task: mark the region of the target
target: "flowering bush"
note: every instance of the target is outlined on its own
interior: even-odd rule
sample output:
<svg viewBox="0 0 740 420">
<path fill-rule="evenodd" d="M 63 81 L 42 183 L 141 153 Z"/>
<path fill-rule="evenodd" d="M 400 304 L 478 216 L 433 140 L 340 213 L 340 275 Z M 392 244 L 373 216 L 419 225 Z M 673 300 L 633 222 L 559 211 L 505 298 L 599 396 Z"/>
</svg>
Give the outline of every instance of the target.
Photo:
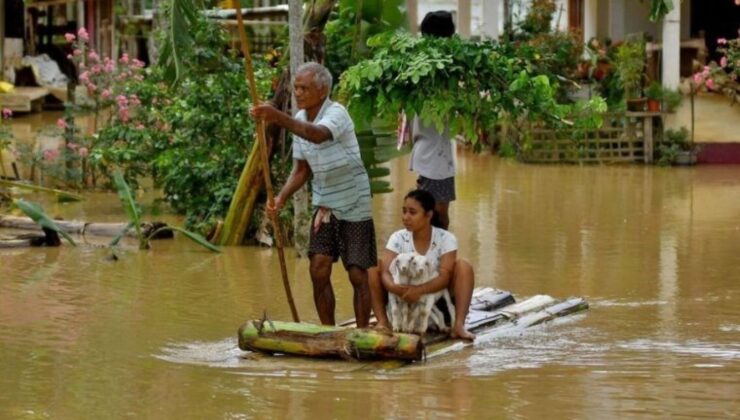
<svg viewBox="0 0 740 420">
<path fill-rule="evenodd" d="M 693 76 L 693 82 L 699 86 L 703 85 L 707 90 L 721 92 L 730 98 L 733 104 L 738 101 L 738 97 L 740 93 L 740 84 L 737 82 L 740 77 L 740 38 L 729 40 L 720 37 L 717 42 L 718 46 L 717 51 L 723 55 L 718 62 L 712 62 L 701 71 Z"/>
<path fill-rule="evenodd" d="M 5 171 L 4 164 L 2 157 L 2 152 L 9 147 L 10 144 L 13 137 L 12 131 L 7 127 L 5 120 L 11 118 L 13 114 L 11 110 L 7 108 L 2 108 L 0 116 L 0 171 Z"/>
<path fill-rule="evenodd" d="M 158 66 L 143 69 L 143 80 L 132 77 L 116 82 L 112 88 L 116 93 L 112 103 L 117 115 L 109 124 L 99 131 L 95 148 L 89 157 L 105 172 L 114 167 L 122 168 L 127 183 L 134 185 L 139 177 L 149 177 L 163 190 L 166 201 L 176 212 L 187 215 L 187 227 L 207 231 L 210 222 L 225 215 L 244 164 L 254 142 L 255 126 L 248 112 L 251 103 L 248 88 L 244 78 L 243 59 L 224 52 L 227 46 L 226 35 L 222 28 L 200 17 L 192 31 L 197 47 L 183 55 L 183 61 L 189 63 L 175 85 L 166 82 L 163 68 Z M 275 70 L 255 59 L 255 71 L 262 97 L 270 89 Z M 121 109 L 127 105 L 130 111 L 127 119 L 121 118 Z M 281 162 L 278 166 L 289 167 L 291 162 Z"/>
</svg>

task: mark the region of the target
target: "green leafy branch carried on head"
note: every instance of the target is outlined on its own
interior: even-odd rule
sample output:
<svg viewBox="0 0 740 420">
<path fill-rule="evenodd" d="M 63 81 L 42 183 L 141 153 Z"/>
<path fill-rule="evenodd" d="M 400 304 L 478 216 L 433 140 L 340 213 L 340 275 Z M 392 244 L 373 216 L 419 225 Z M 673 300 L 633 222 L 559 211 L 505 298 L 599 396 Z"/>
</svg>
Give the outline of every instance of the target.
<svg viewBox="0 0 740 420">
<path fill-rule="evenodd" d="M 374 53 L 372 58 L 360 62 L 344 72 L 340 84 L 340 97 L 346 101 L 353 118 L 361 124 L 366 124 L 375 119 L 391 118 L 403 110 L 408 116 L 419 115 L 426 124 L 433 124 L 441 131 L 444 126 L 449 127 L 453 135 L 462 134 L 475 146 L 503 116 L 513 121 L 524 120 L 547 120 L 562 121 L 571 109 L 556 102 L 553 85 L 555 81 L 546 76 L 535 74 L 531 60 L 517 55 L 513 45 L 468 41 L 458 37 L 446 38 L 415 37 L 402 32 L 378 34 L 367 42 Z"/>
</svg>

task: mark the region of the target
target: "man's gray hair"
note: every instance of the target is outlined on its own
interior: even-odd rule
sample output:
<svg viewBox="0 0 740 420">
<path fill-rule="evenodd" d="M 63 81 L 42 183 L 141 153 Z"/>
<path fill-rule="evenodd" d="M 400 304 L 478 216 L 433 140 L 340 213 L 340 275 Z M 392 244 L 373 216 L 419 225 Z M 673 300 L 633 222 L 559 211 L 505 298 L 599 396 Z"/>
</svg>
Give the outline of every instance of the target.
<svg viewBox="0 0 740 420">
<path fill-rule="evenodd" d="M 327 68 L 320 64 L 316 62 L 307 62 L 300 65 L 296 71 L 296 75 L 306 72 L 310 72 L 313 74 L 314 82 L 319 88 L 323 87 L 327 87 L 327 95 L 331 92 L 333 81 L 332 75 Z"/>
</svg>

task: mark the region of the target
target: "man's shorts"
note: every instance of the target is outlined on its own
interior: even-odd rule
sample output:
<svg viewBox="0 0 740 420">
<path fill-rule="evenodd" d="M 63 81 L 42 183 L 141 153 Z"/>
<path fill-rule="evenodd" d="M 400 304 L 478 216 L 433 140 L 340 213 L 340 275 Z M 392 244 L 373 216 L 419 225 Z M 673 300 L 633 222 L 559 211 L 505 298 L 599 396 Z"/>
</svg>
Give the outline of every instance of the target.
<svg viewBox="0 0 740 420">
<path fill-rule="evenodd" d="M 417 180 L 417 188 L 430 192 L 434 196 L 436 203 L 448 203 L 456 199 L 454 176 L 439 180 L 431 179 L 421 176 Z"/>
<path fill-rule="evenodd" d="M 309 244 L 309 255 L 318 254 L 332 256 L 335 263 L 341 255 L 343 266 L 347 269 L 351 266 L 356 266 L 362 269 L 367 269 L 377 265 L 377 250 L 373 219 L 359 222 L 354 222 L 339 220 L 332 214 L 329 223 L 322 223 L 316 233 L 312 227 Z M 315 212 L 312 221 L 316 216 Z"/>
</svg>

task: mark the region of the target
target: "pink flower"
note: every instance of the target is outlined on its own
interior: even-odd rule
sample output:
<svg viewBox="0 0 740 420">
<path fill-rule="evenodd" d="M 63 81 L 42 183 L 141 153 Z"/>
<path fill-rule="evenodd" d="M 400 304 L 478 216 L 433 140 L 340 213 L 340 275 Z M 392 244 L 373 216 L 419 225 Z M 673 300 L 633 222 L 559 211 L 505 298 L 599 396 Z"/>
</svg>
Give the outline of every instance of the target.
<svg viewBox="0 0 740 420">
<path fill-rule="evenodd" d="M 97 61 L 99 60 L 99 55 L 94 51 L 90 51 L 88 55 L 88 57 L 90 60 Z"/>
<path fill-rule="evenodd" d="M 11 117 L 13 115 L 13 111 L 11 109 L 7 108 L 3 108 L 2 111 L 2 117 L 6 119 Z"/>
<path fill-rule="evenodd" d="M 67 33 L 64 35 L 67 42 L 71 42 L 70 43 L 75 41 L 76 37 L 74 34 L 70 33 Z"/>
<path fill-rule="evenodd" d="M 717 43 L 719 45 L 723 45 L 727 44 L 727 39 L 723 38 L 718 38 Z"/>
<path fill-rule="evenodd" d="M 95 84 L 91 83 L 88 86 L 87 84 L 87 89 L 90 94 L 94 94 L 96 92 L 97 88 L 97 87 Z"/>
<path fill-rule="evenodd" d="M 135 127 L 135 129 L 140 130 L 142 130 L 146 127 L 142 124 L 137 124 Z"/>
<path fill-rule="evenodd" d="M 702 84 L 704 80 L 703 75 L 702 73 L 696 73 L 695 75 L 694 73 L 693 79 L 694 83 L 698 85 Z"/>
<path fill-rule="evenodd" d="M 95 74 L 100 73 L 102 71 L 102 67 L 100 65 L 96 64 L 91 68 L 91 72 Z"/>
<path fill-rule="evenodd" d="M 85 42 L 89 41 L 89 35 L 85 28 L 83 27 L 78 30 L 78 34 L 77 34 L 80 39 L 81 40 Z"/>
<path fill-rule="evenodd" d="M 48 149 L 43 152 L 43 154 L 44 160 L 48 161 L 52 161 L 56 159 L 59 155 L 59 151 L 56 149 Z"/>
<path fill-rule="evenodd" d="M 75 143 L 71 142 L 66 145 L 70 150 L 76 150 L 78 147 L 79 146 Z"/>
<path fill-rule="evenodd" d="M 103 69 L 106 73 L 112 73 L 115 69 L 115 67 L 113 63 L 109 62 L 107 63 L 106 63 Z"/>
<path fill-rule="evenodd" d="M 101 92 L 101 97 L 104 99 L 108 99 L 111 95 L 111 91 L 108 89 L 106 89 Z"/>
<path fill-rule="evenodd" d="M 144 62 L 137 59 L 133 59 L 133 67 L 138 68 L 142 68 L 146 65 L 145 64 Z"/>
<path fill-rule="evenodd" d="M 89 72 L 87 71 L 85 71 L 79 75 L 79 80 L 83 83 L 88 83 L 89 81 Z"/>
<path fill-rule="evenodd" d="M 123 95 L 118 95 L 116 98 L 116 100 L 118 104 L 118 106 L 123 108 L 128 106 L 129 102 L 127 97 Z"/>
<path fill-rule="evenodd" d="M 73 55 L 76 56 L 80 56 L 82 53 L 83 52 L 79 49 L 75 49 L 74 51 L 73 49 Z"/>
<path fill-rule="evenodd" d="M 84 147 L 80 147 L 78 151 L 79 156 L 83 158 L 88 156 L 89 154 L 88 148 Z"/>
<path fill-rule="evenodd" d="M 711 90 L 714 90 L 715 88 L 715 84 L 713 80 L 714 79 L 707 79 L 706 82 L 706 87 Z"/>
<path fill-rule="evenodd" d="M 723 56 L 720 60 L 720 66 L 723 68 L 727 66 L 728 62 L 727 57 Z"/>
<path fill-rule="evenodd" d="M 129 108 L 120 108 L 119 111 L 119 118 L 124 122 L 128 122 L 130 118 Z"/>
<path fill-rule="evenodd" d="M 66 122 L 63 118 L 59 118 L 56 123 L 57 126 L 62 129 L 66 129 L 68 126 Z"/>
<path fill-rule="evenodd" d="M 128 64 L 129 62 L 129 57 L 127 53 L 124 53 L 120 59 L 119 61 L 124 64 Z"/>
</svg>

